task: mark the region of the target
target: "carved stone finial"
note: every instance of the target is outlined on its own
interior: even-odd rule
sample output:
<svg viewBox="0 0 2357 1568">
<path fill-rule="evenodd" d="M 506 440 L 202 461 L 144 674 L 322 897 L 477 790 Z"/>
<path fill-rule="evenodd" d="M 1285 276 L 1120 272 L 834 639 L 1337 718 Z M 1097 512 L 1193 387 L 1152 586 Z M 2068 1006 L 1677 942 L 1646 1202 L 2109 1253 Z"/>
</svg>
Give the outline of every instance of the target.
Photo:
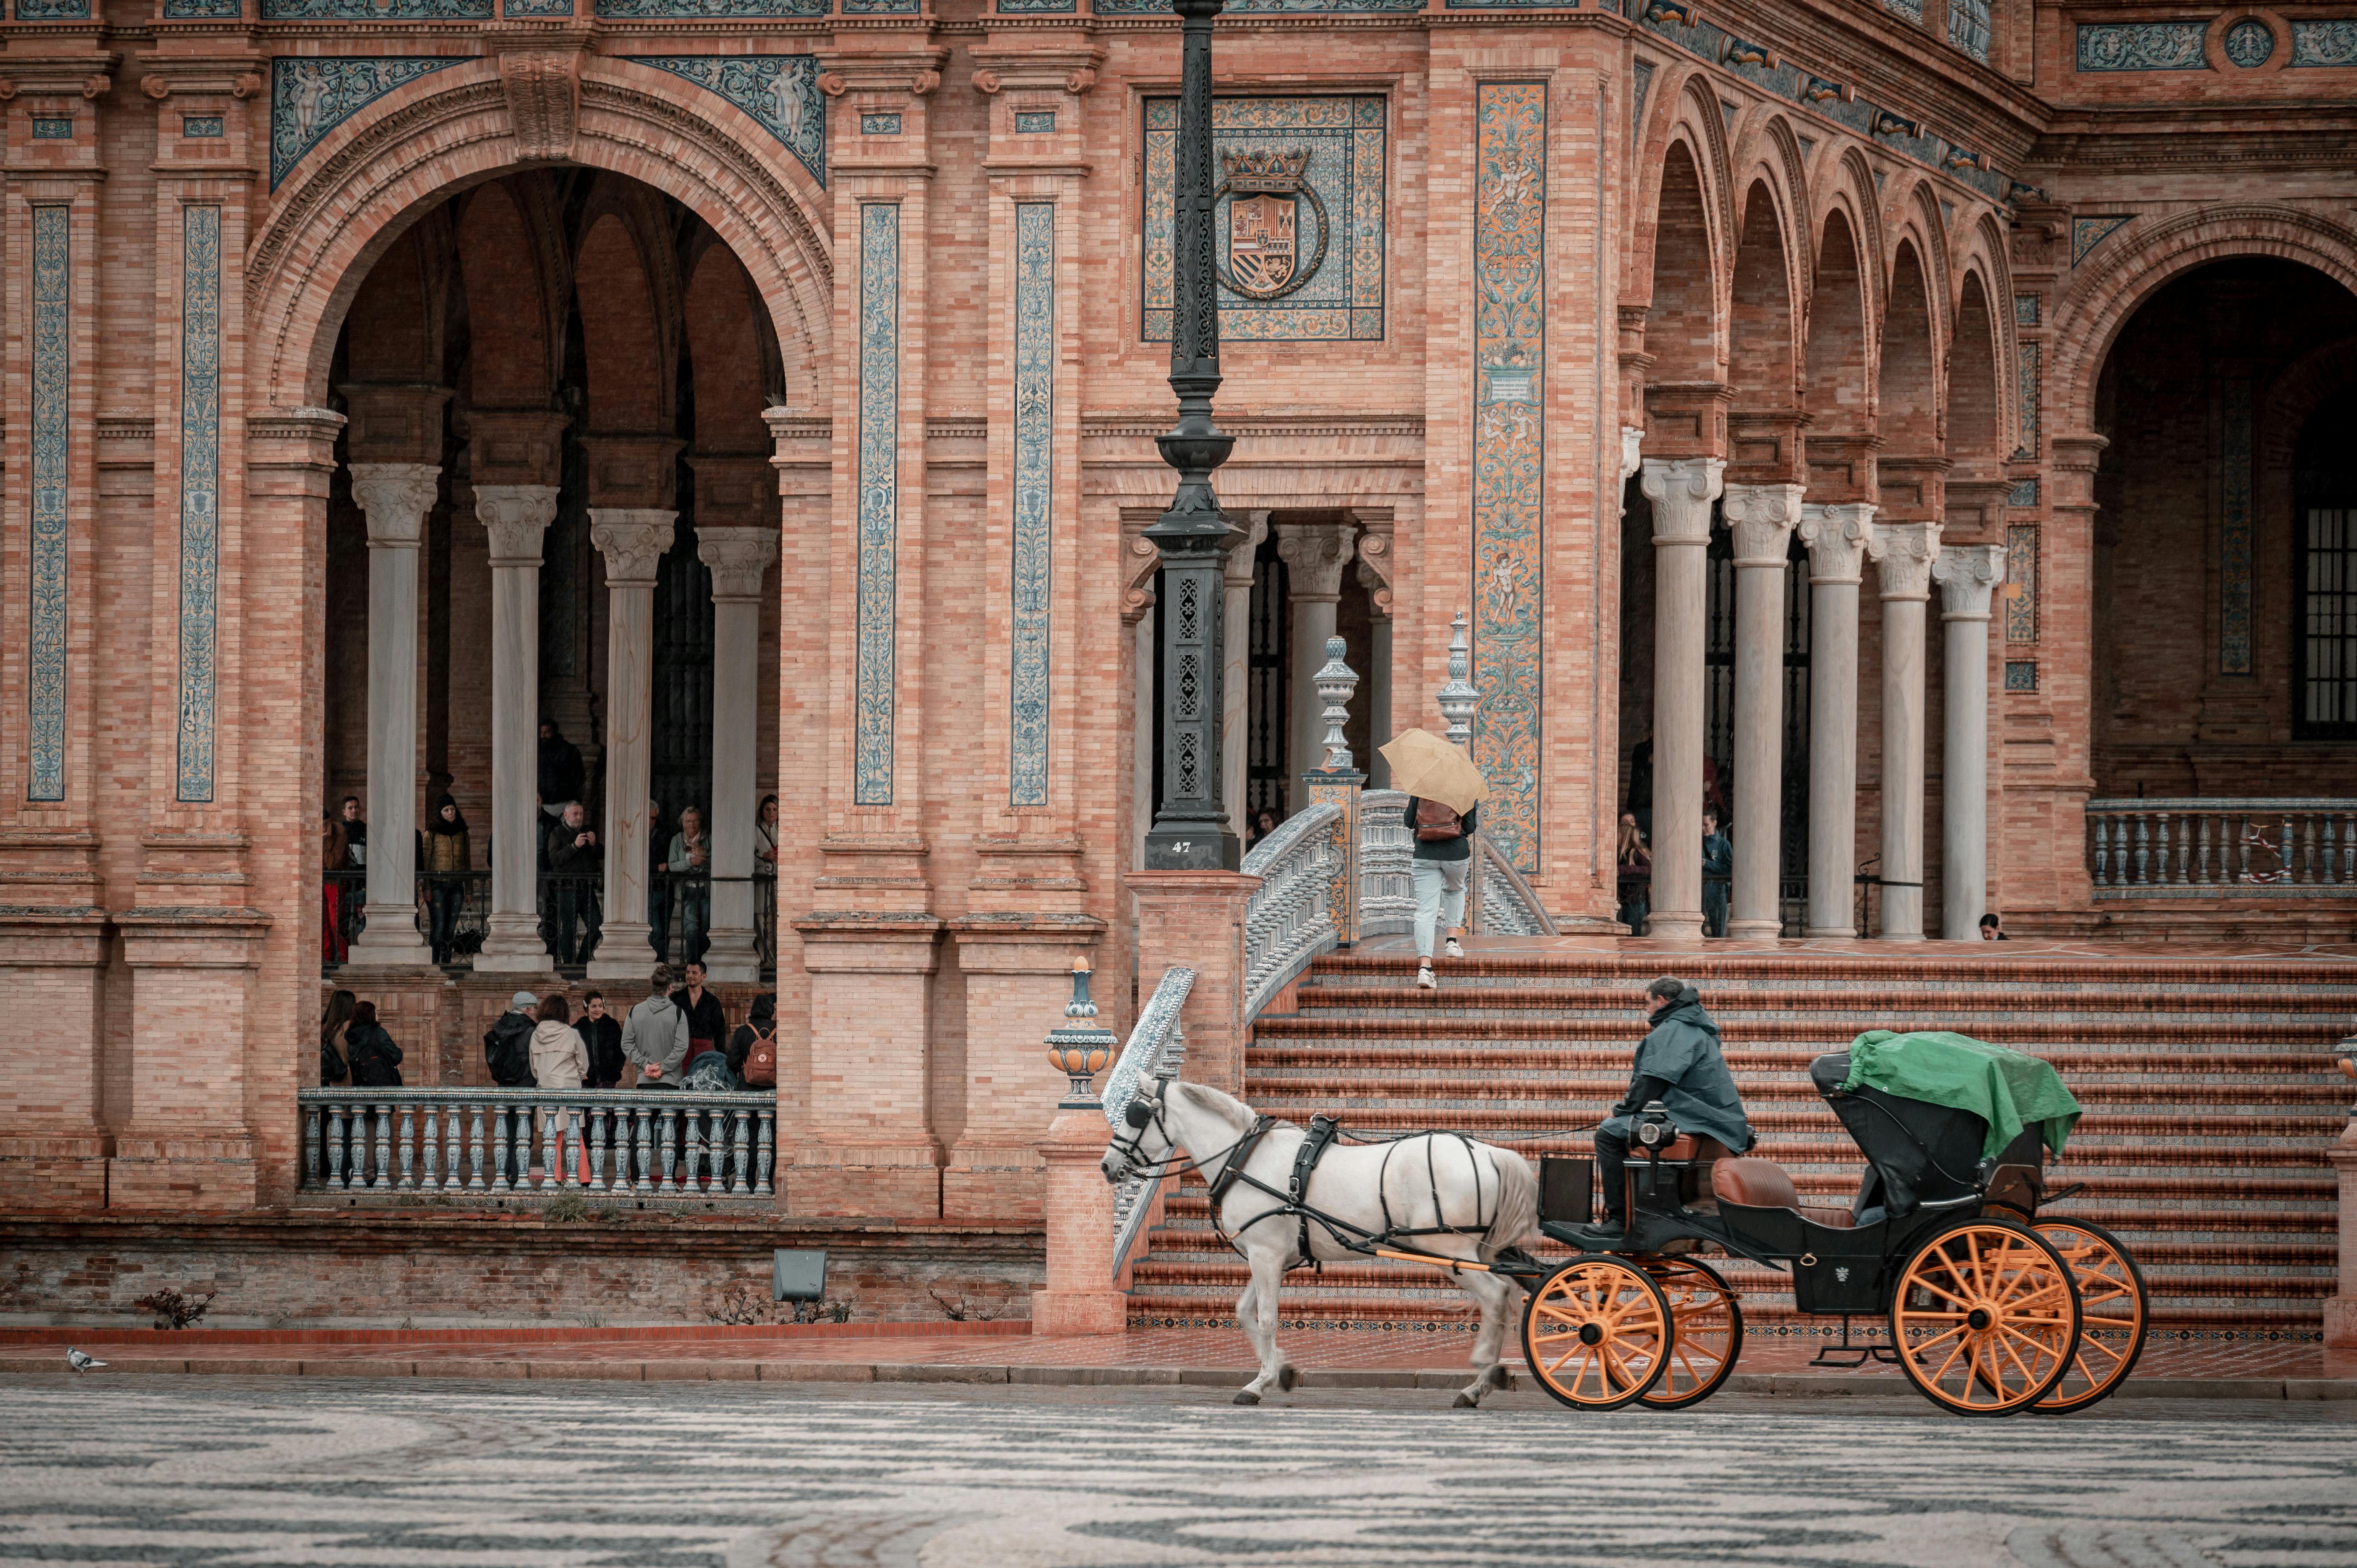
<svg viewBox="0 0 2357 1568">
<path fill-rule="evenodd" d="M 1346 643 L 1340 636 L 1328 638 L 1325 645 L 1326 663 L 1315 672 L 1314 684 L 1323 704 L 1322 715 L 1327 730 L 1321 744 L 1326 754 L 1319 769 L 1330 773 L 1354 771 L 1353 757 L 1344 735 L 1349 703 L 1360 677 L 1345 663 Z"/>
<path fill-rule="evenodd" d="M 1460 608 L 1452 618 L 1448 663 L 1448 680 L 1435 696 L 1446 722 L 1446 736 L 1450 741 L 1469 750 L 1471 721 L 1480 703 L 1480 693 L 1470 682 L 1469 642 L 1467 613 Z"/>
</svg>

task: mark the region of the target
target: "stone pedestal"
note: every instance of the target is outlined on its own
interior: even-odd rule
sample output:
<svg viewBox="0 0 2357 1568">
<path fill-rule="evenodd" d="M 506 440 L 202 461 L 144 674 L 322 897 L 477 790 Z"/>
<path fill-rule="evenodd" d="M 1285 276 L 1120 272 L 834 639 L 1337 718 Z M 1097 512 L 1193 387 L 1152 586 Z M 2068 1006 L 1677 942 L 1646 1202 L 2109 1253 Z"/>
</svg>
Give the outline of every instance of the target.
<svg viewBox="0 0 2357 1568">
<path fill-rule="evenodd" d="M 1356 527 L 1351 523 L 1276 524 L 1280 556 L 1286 565 L 1292 657 L 1287 687 L 1287 729 L 1291 782 L 1287 814 L 1306 808 L 1308 794 L 1298 775 L 1315 765 L 1323 754 L 1318 743 L 1322 729 L 1315 687 L 1317 672 L 1325 660 L 1326 641 L 1335 633 L 1342 573 L 1352 558 Z"/>
<path fill-rule="evenodd" d="M 1727 935 L 1733 939 L 1773 940 L 1781 930 L 1780 891 L 1783 725 L 1784 591 L 1792 534 L 1799 520 L 1803 487 L 1796 484 L 1727 485 L 1721 511 L 1733 534 L 1737 607 L 1734 709 L 1734 873 Z"/>
<path fill-rule="evenodd" d="M 1720 495 L 1724 461 L 1715 457 L 1643 460 L 1641 484 L 1653 509 L 1656 568 L 1654 773 L 1652 908 L 1645 934 L 1675 942 L 1701 940 L 1702 808 L 1704 788 L 1706 558 L 1713 503 Z"/>
<path fill-rule="evenodd" d="M 1923 818 L 1925 734 L 1924 635 L 1931 568 L 1939 553 L 1940 523 L 1918 521 L 1878 525 L 1868 549 L 1878 565 L 1883 610 L 1881 673 L 1882 939 L 1900 941 L 1922 940 Z"/>
<path fill-rule="evenodd" d="M 1034 1335 L 1118 1334 L 1125 1329 L 1129 1296 L 1115 1286 L 1111 1267 L 1114 1189 L 1103 1177 L 1100 1165 L 1109 1143 L 1108 1127 L 1101 1108 L 1092 1104 L 1061 1106 L 1037 1148 L 1045 1165 L 1046 1288 L 1032 1293 L 1031 1328 Z"/>
<path fill-rule="evenodd" d="M 650 860 L 648 806 L 651 769 L 652 595 L 660 559 L 674 539 L 676 512 L 660 509 L 591 509 L 591 542 L 604 556 L 608 594 L 608 647 L 607 678 L 607 768 L 602 936 L 587 970 L 593 979 L 643 980 L 656 961 L 649 941 L 647 872 Z M 716 682 L 716 735 L 719 693 L 736 683 L 725 676 Z"/>
<path fill-rule="evenodd" d="M 1041 1219 L 1044 1201 L 1039 1130 L 1054 1117 L 1070 1081 L 1049 1066 L 1039 1048 L 1042 1022 L 1055 1017 L 1070 991 L 1073 960 L 1096 949 L 1104 923 L 1089 916 L 978 912 L 957 918 L 950 929 L 965 992 L 963 1121 L 942 1172 L 941 1213 L 945 1221 L 1025 1222 Z M 1103 1153 L 1104 1124 L 1099 1116 L 1096 1154 Z"/>
<path fill-rule="evenodd" d="M 537 868 L 541 819 L 535 801 L 537 779 L 539 583 L 544 530 L 554 516 L 559 490 L 553 485 L 479 485 L 475 487 L 476 510 L 490 536 L 493 584 L 491 904 L 484 942 L 473 963 L 479 972 L 552 975 L 553 964 L 541 933 L 537 909 Z"/>
<path fill-rule="evenodd" d="M 1932 570 L 1943 594 L 1944 695 L 1943 863 L 1943 938 L 1953 941 L 1978 941 L 1978 921 L 1985 911 L 1987 877 L 1988 630 L 1992 591 L 2006 577 L 2005 547 L 1998 544 L 1943 547 Z"/>
<path fill-rule="evenodd" d="M 375 915 L 350 946 L 350 962 L 357 967 L 430 965 L 432 953 L 416 928 L 415 836 L 418 809 L 418 565 L 425 520 L 437 499 L 440 468 L 430 463 L 351 464 L 351 493 L 366 515 L 370 553 L 367 820 L 371 829 L 366 864 L 367 903 Z"/>
<path fill-rule="evenodd" d="M 1800 532 L 1811 558 L 1812 612 L 1808 910 L 1803 933 L 1810 938 L 1855 938 L 1854 912 L 1859 593 L 1864 553 L 1873 532 L 1874 505 L 1852 503 L 1803 505 Z"/>
<path fill-rule="evenodd" d="M 712 573 L 715 616 L 715 668 L 723 674 L 715 682 L 713 705 L 712 882 L 707 976 L 716 982 L 752 983 L 759 977 L 753 883 L 757 784 L 758 680 L 760 607 L 767 571 L 778 556 L 779 540 L 774 528 L 704 528 L 698 532 L 698 554 Z"/>
<path fill-rule="evenodd" d="M 784 1178 L 788 1211 L 806 1215 L 926 1219 L 941 1215 L 942 1152 L 931 1118 L 931 994 L 943 922 L 931 915 L 878 910 L 818 913 L 796 922 L 811 984 L 810 1086 L 803 1133 Z M 866 854 L 864 861 L 888 865 L 889 856 Z M 1036 1052 L 1036 1014 L 1028 1047 Z"/>
<path fill-rule="evenodd" d="M 1150 996 L 1167 969 L 1178 964 L 1194 969 L 1198 975 L 1180 1018 L 1187 1034 L 1187 1079 L 1241 1094 L 1245 999 L 1244 919 L 1251 895 L 1261 886 L 1259 876 L 1226 872 L 1135 872 L 1125 879 L 1138 906 L 1137 967 L 1139 998 Z"/>
</svg>

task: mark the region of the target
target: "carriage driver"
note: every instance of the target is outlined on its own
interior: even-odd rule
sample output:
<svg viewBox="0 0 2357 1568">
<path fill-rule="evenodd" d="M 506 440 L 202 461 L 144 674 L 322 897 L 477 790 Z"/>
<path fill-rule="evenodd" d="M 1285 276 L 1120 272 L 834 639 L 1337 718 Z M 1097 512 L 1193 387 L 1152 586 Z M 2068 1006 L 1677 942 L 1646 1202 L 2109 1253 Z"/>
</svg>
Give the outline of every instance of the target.
<svg viewBox="0 0 2357 1568">
<path fill-rule="evenodd" d="M 1662 1101 L 1671 1122 L 1681 1131 L 1717 1140 L 1734 1155 L 1745 1154 L 1754 1143 L 1735 1082 L 1724 1060 L 1717 1024 L 1701 1005 L 1698 991 L 1677 978 L 1665 976 L 1651 982 L 1642 992 L 1651 1030 L 1636 1050 L 1629 1091 L 1596 1132 L 1594 1140 L 1607 1217 L 1598 1230 L 1606 1237 L 1625 1233 L 1628 1221 L 1624 1173 L 1632 1125 L 1648 1103 Z"/>
</svg>

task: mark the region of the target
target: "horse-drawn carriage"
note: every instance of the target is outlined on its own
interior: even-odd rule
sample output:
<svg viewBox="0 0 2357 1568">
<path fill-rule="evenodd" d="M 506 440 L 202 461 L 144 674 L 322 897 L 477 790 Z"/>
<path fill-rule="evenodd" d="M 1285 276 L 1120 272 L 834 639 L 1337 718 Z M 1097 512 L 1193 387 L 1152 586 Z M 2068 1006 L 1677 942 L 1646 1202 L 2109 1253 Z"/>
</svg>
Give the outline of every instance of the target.
<svg viewBox="0 0 2357 1568">
<path fill-rule="evenodd" d="M 1816 1058 L 1810 1077 L 1867 1161 L 1860 1189 L 1846 1208 L 1805 1203 L 1782 1168 L 1674 1126 L 1656 1102 L 1631 1128 L 1624 1230 L 1592 1224 L 1594 1161 L 1544 1158 L 1536 1173 L 1515 1153 L 1444 1132 L 1347 1143 L 1323 1117 L 1308 1132 L 1262 1115 L 1217 1090 L 1130 1074 L 1105 1103 L 1114 1133 L 1103 1166 L 1110 1180 L 1200 1169 L 1211 1184 L 1214 1219 L 1254 1270 L 1237 1320 L 1261 1354 L 1262 1372 L 1235 1397 L 1245 1404 L 1295 1380 L 1275 1341 L 1277 1288 L 1286 1269 L 1355 1254 L 1428 1264 L 1449 1272 L 1482 1308 L 1463 1405 L 1508 1382 L 1499 1356 L 1516 1283 L 1523 1293 L 1522 1341 L 1530 1372 L 1560 1402 L 1577 1409 L 1682 1409 L 1709 1397 L 1735 1370 L 1745 1334 L 1738 1293 L 1704 1256 L 1716 1251 L 1790 1273 L 1798 1312 L 1843 1317 L 1841 1342 L 1820 1352 L 1818 1365 L 1893 1361 L 1927 1399 L 1964 1415 L 2083 1410 L 2116 1390 L 2136 1364 L 2147 1321 L 2145 1285 L 2126 1246 L 2094 1223 L 2042 1218 L 2040 1209 L 2071 1195 L 2045 1188 L 2043 1120 L 2006 1137 L 2018 1119 L 2001 1087 L 1993 1120 L 1929 1089 L 1917 1098 L 1889 1074 L 1856 1071 L 1846 1051 Z M 2046 1083 L 2069 1114 L 2050 1135 L 2057 1151 L 2077 1106 L 2042 1061 L 1953 1036 L 1921 1036 L 1914 1063 L 1961 1082 L 1981 1069 Z M 1888 1340 L 1854 1344 L 1850 1319 L 1882 1318 Z M 1544 1262 L 1519 1244 L 1542 1238 L 1574 1249 L 1568 1260 Z"/>
</svg>

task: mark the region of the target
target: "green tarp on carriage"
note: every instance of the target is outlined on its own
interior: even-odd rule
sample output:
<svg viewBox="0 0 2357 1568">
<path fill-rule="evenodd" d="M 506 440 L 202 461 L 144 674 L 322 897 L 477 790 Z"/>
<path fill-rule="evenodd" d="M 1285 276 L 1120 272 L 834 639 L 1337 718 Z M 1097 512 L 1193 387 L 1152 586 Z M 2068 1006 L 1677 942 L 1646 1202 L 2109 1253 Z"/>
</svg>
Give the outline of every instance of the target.
<svg viewBox="0 0 2357 1568">
<path fill-rule="evenodd" d="M 1864 1085 L 1900 1097 L 1970 1112 L 1987 1123 L 1983 1157 L 1996 1156 L 2028 1127 L 2038 1126 L 2048 1147 L 2059 1155 L 2083 1111 L 2050 1064 L 2040 1058 L 1952 1032 L 1870 1030 L 1857 1036 L 1850 1048 L 1850 1068 L 1843 1090 Z"/>
</svg>

